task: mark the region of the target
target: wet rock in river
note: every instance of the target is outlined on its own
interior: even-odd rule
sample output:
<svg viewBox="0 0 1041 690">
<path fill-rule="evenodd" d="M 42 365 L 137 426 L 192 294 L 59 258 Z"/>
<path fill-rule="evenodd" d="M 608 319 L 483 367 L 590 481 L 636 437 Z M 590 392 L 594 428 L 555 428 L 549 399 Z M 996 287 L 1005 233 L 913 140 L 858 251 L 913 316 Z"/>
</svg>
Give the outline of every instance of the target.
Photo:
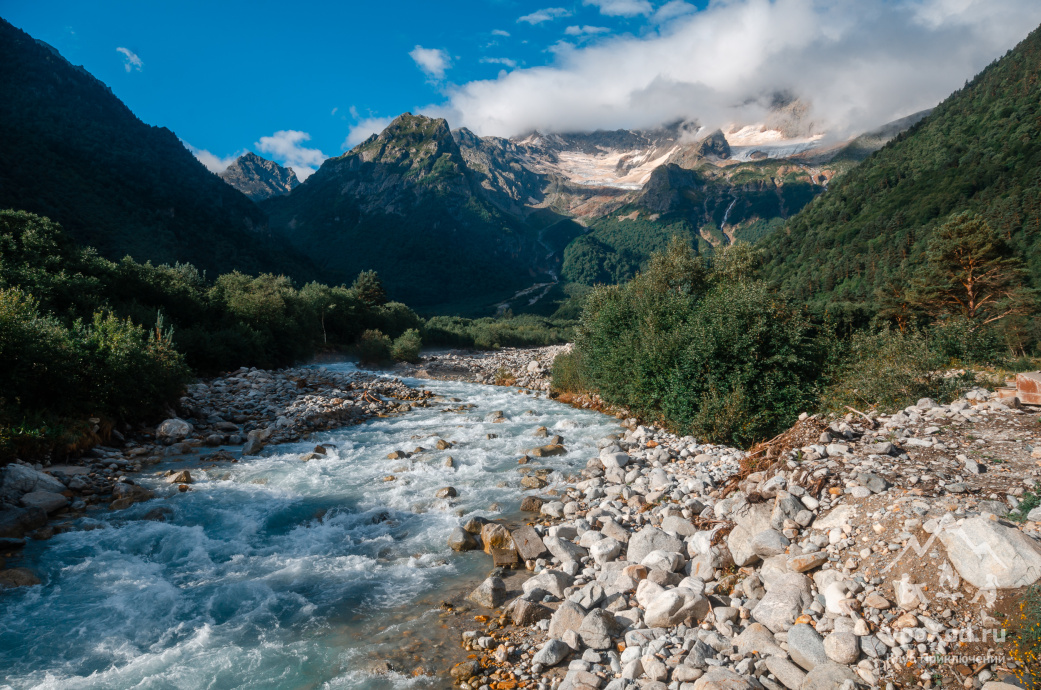
<svg viewBox="0 0 1041 690">
<path fill-rule="evenodd" d="M 487 608 L 497 608 L 506 600 L 506 589 L 505 584 L 501 578 L 495 577 L 490 577 L 483 582 L 472 592 L 467 597 L 468 600 L 480 606 Z"/>
</svg>

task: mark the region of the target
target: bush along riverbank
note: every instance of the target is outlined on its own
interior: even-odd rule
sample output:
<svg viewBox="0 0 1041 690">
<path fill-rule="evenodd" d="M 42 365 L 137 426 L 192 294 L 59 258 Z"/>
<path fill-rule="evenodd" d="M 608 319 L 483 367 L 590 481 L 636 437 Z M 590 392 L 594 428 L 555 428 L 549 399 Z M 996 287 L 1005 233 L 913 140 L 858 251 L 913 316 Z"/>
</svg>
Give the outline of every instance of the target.
<svg viewBox="0 0 1041 690">
<path fill-rule="evenodd" d="M 168 418 L 155 427 L 138 426 L 125 435 L 114 430 L 109 445 L 97 446 L 62 464 L 13 462 L 0 469 L 0 554 L 23 548 L 26 538 L 47 539 L 95 506 L 118 510 L 154 497 L 153 492 L 136 484 L 133 476 L 166 459 L 192 460 L 209 463 L 238 462 L 240 458 L 259 454 L 266 446 L 305 439 L 312 433 L 355 424 L 377 417 L 407 412 L 417 406 L 427 406 L 434 394 L 407 386 L 399 380 L 360 372 L 347 374 L 312 368 L 288 369 L 274 371 L 243 368 L 223 377 L 190 385 L 178 405 L 182 415 Z M 0 587 L 36 583 L 36 577 L 29 571 L 0 570 Z M 172 472 L 168 480 L 187 492 L 192 482 L 191 471 Z M 62 524 L 56 527 L 48 523 L 55 520 Z M 316 446 L 315 454 L 325 450 Z"/>
<path fill-rule="evenodd" d="M 560 491 L 526 496 L 521 507 L 533 514 L 528 525 L 512 530 L 476 519 L 460 526 L 449 542 L 457 549 L 484 548 L 498 562 L 522 562 L 534 576 L 516 585 L 497 570 L 469 596 L 469 608 L 480 627 L 462 633 L 463 660 L 449 672 L 459 689 L 509 690 L 520 687 L 563 690 L 644 688 L 666 690 L 949 687 L 1003 690 L 1036 684 L 1041 646 L 1041 498 L 1041 427 L 1037 408 L 1019 409 L 1018 400 L 997 400 L 985 389 L 975 389 L 945 405 L 926 398 L 891 415 L 806 416 L 773 440 L 746 450 L 709 444 L 631 422 L 627 433 L 605 438 L 579 478 Z"/>
</svg>

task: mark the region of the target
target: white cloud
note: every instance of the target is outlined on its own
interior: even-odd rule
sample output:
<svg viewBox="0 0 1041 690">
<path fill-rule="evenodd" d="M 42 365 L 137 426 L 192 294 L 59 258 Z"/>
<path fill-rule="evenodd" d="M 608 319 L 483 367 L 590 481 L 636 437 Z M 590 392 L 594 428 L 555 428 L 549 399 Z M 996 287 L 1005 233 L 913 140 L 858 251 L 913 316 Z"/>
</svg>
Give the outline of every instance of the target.
<svg viewBox="0 0 1041 690">
<path fill-rule="evenodd" d="M 696 119 L 706 126 L 762 122 L 772 94 L 788 93 L 810 105 L 809 117 L 821 127 L 839 135 L 861 131 L 936 104 L 1041 23 L 1041 3 L 1036 0 L 894 0 L 882 3 L 839 0 L 719 0 L 699 12 L 676 17 L 643 36 L 619 36 L 584 47 L 559 46 L 553 64 L 501 73 L 498 77 L 451 87 L 447 102 L 424 111 L 446 117 L 453 126 L 466 126 L 481 134 L 512 135 L 535 129 L 554 131 L 651 127 L 679 119 Z"/>
<path fill-rule="evenodd" d="M 491 34 L 495 36 L 505 37 L 509 37 L 512 35 L 504 30 L 496 29 L 491 31 Z"/>
<path fill-rule="evenodd" d="M 480 60 L 481 63 L 492 64 L 500 64 L 512 69 L 516 67 L 517 63 L 515 60 L 509 58 L 493 57 L 482 57 Z"/>
<path fill-rule="evenodd" d="M 126 72 L 129 73 L 133 71 L 141 71 L 144 64 L 140 57 L 135 53 L 129 49 L 124 47 L 118 47 L 116 50 L 124 56 L 124 67 Z"/>
<path fill-rule="evenodd" d="M 527 15 L 519 17 L 517 21 L 532 24 L 537 24 L 553 20 L 557 18 L 570 16 L 571 12 L 563 8 L 557 7 L 552 7 L 539 10 Z"/>
<path fill-rule="evenodd" d="M 240 156 L 244 153 L 244 150 L 223 158 L 216 155 L 204 149 L 199 149 L 182 140 L 183 145 L 209 170 L 214 173 L 219 174 L 229 167 Z"/>
<path fill-rule="evenodd" d="M 649 15 L 654 8 L 648 0 L 583 0 L 584 5 L 589 5 L 596 6 L 602 14 L 609 16 L 619 16 L 630 17 L 640 15 Z"/>
<path fill-rule="evenodd" d="M 565 30 L 565 35 L 575 36 L 608 33 L 610 29 L 603 27 L 586 25 L 582 26 L 568 26 Z"/>
<path fill-rule="evenodd" d="M 450 67 L 450 59 L 447 53 L 440 49 L 429 49 L 416 45 L 409 55 L 423 72 L 429 77 L 433 79 L 439 80 L 444 78 L 446 69 Z"/>
<path fill-rule="evenodd" d="M 352 148 L 365 140 L 372 135 L 383 131 L 391 122 L 394 118 L 386 117 L 369 117 L 359 122 L 351 127 L 347 137 L 341 147 L 346 150 Z"/>
<path fill-rule="evenodd" d="M 318 149 L 302 147 L 302 143 L 311 139 L 310 135 L 305 132 L 294 130 L 280 130 L 269 136 L 262 137 L 254 144 L 260 152 L 268 154 L 285 166 L 292 168 L 301 182 L 313 174 L 317 168 L 327 157 Z"/>
<path fill-rule="evenodd" d="M 694 13 L 698 11 L 696 6 L 683 0 L 671 0 L 660 7 L 654 14 L 652 18 L 655 23 L 660 24 L 664 23 L 681 16 Z"/>
<path fill-rule="evenodd" d="M 333 116 L 335 116 L 339 109 L 338 107 L 334 107 L 331 111 L 330 115 Z"/>
</svg>

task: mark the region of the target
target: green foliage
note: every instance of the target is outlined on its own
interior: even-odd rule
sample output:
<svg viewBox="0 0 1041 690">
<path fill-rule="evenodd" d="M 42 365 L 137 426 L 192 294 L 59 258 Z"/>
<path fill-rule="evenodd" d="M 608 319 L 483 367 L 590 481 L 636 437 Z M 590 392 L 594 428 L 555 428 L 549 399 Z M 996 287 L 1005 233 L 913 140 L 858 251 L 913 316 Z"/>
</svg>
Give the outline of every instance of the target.
<svg viewBox="0 0 1041 690">
<path fill-rule="evenodd" d="M 15 207 L 53 218 L 79 243 L 96 247 L 102 256 L 115 260 L 129 254 L 139 261 L 170 263 L 185 260 L 211 272 L 235 269 L 252 272 L 279 270 L 298 276 L 316 273 L 313 265 L 283 241 L 267 232 L 265 215 L 248 198 L 207 170 L 169 129 L 143 124 L 105 85 L 54 53 L 53 49 L 0 19 L 0 128 L 5 140 L 0 149 L 0 208 Z"/>
<path fill-rule="evenodd" d="M 344 277 L 371 269 L 380 274 L 388 297 L 430 311 L 480 297 L 483 308 L 527 286 L 530 267 L 546 255 L 535 228 L 490 202 L 480 185 L 478 173 L 468 168 L 459 148 L 444 120 L 406 114 L 398 118 L 383 132 L 338 158 L 330 160 L 291 194 L 265 200 L 261 204 L 274 231 L 307 255 L 328 274 Z"/>
<path fill-rule="evenodd" d="M 392 340 L 378 330 L 371 329 L 363 332 L 357 344 L 359 358 L 362 363 L 379 364 L 389 361 L 391 357 Z"/>
<path fill-rule="evenodd" d="M 462 348 L 495 349 L 502 347 L 528 347 L 552 345 L 568 341 L 573 333 L 572 322 L 550 319 L 527 314 L 495 318 L 467 319 L 462 317 L 442 316 L 433 317 L 427 320 L 423 330 L 423 340 L 425 344 Z"/>
<path fill-rule="evenodd" d="M 980 216 L 961 212 L 936 229 L 927 245 L 924 266 L 915 280 L 915 287 L 911 296 L 926 311 L 939 320 L 958 319 L 975 329 L 1012 315 L 1032 313 L 1036 306 L 1034 292 L 1024 287 L 1026 276 L 1022 260 L 1015 256 L 1005 239 L 995 234 L 985 219 Z"/>
<path fill-rule="evenodd" d="M 552 375 L 552 389 L 557 392 L 570 393 L 580 393 L 590 388 L 583 376 L 580 356 L 577 351 L 573 350 L 559 355 L 553 360 Z"/>
<path fill-rule="evenodd" d="M 1041 483 L 1035 483 L 1033 491 L 1026 492 L 1020 497 L 1018 507 L 1007 515 L 1008 519 L 1018 522 L 1025 522 L 1029 513 L 1034 509 L 1041 505 Z"/>
<path fill-rule="evenodd" d="M 679 240 L 651 260 L 651 268 L 623 287 L 599 287 L 589 296 L 576 341 L 581 378 L 610 402 L 626 405 L 641 415 L 659 419 L 680 432 L 692 433 L 713 441 L 748 444 L 775 434 L 811 405 L 821 359 L 818 345 L 811 340 L 811 324 L 744 270 L 738 254 L 714 267 L 695 256 L 687 244 Z"/>
<path fill-rule="evenodd" d="M 67 326 L 52 316 L 41 314 L 38 302 L 17 288 L 0 288 L 0 377 L 5 382 L 0 397 L 0 457 L 7 459 L 24 450 L 47 452 L 67 440 L 63 430 L 64 418 L 84 420 L 89 417 L 131 420 L 147 418 L 160 412 L 166 404 L 179 396 L 190 376 L 182 356 L 174 349 L 169 330 L 164 330 L 161 320 L 150 334 L 127 319 L 120 319 L 110 313 L 95 313 L 89 325 L 78 320 Z"/>
<path fill-rule="evenodd" d="M 350 347 L 366 328 L 378 329 L 392 337 L 423 326 L 421 319 L 404 304 L 383 300 L 380 278 L 368 271 L 350 288 L 311 282 L 298 290 L 287 277 L 265 273 L 254 277 L 235 271 L 219 276 L 210 284 L 196 268 L 188 264 L 163 265 L 141 264 L 127 257 L 116 263 L 98 257 L 89 249 L 77 249 L 55 222 L 24 212 L 0 211 L 0 287 L 17 287 L 35 296 L 43 313 L 51 313 L 67 326 L 77 319 L 92 320 L 95 312 L 108 311 L 139 324 L 154 324 L 160 315 L 173 329 L 173 343 L 196 371 L 213 372 L 247 366 L 276 367 L 307 359 L 319 348 Z"/>
<path fill-rule="evenodd" d="M 422 345 L 422 341 L 420 333 L 417 329 L 409 329 L 396 339 L 393 342 L 390 352 L 392 358 L 398 361 L 417 363 L 420 359 L 420 352 Z"/>
<path fill-rule="evenodd" d="M 373 269 L 360 272 L 351 287 L 356 296 L 363 304 L 369 307 L 381 306 L 387 302 L 386 292 L 382 283 L 377 273 Z"/>
<path fill-rule="evenodd" d="M 1041 107 L 1041 31 L 1037 31 L 938 106 L 932 114 L 832 183 L 826 192 L 789 221 L 784 231 L 765 237 L 762 245 L 768 258 L 766 277 L 799 300 L 872 302 L 880 289 L 917 272 L 926 263 L 929 244 L 937 228 L 957 213 L 978 214 L 1025 264 L 1033 287 L 1041 287 L 1041 138 L 1036 136 Z"/>
<path fill-rule="evenodd" d="M 845 414 L 847 405 L 864 411 L 869 408 L 892 412 L 914 404 L 923 397 L 945 400 L 952 399 L 970 386 L 971 382 L 962 377 L 944 375 L 950 360 L 933 346 L 927 333 L 915 330 L 903 332 L 885 327 L 876 332 L 862 331 L 854 334 L 837 360 L 838 364 L 828 373 L 830 381 L 822 399 L 823 408 L 833 412 Z"/>
</svg>

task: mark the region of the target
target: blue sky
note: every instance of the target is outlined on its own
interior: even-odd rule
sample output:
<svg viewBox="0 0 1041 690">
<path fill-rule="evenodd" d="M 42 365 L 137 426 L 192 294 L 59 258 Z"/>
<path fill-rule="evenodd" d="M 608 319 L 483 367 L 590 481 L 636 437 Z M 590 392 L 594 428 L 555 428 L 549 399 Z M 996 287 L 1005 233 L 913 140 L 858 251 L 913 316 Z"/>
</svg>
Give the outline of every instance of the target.
<svg viewBox="0 0 1041 690">
<path fill-rule="evenodd" d="M 311 139 L 294 143 L 332 155 L 341 153 L 352 127 L 373 117 L 378 121 L 443 100 L 442 91 L 451 84 L 495 78 L 501 70 L 552 63 L 554 45 L 563 40 L 578 45 L 612 34 L 645 30 L 649 5 L 639 0 L 615 2 L 622 14 L 604 15 L 597 6 L 572 3 L 554 5 L 508 1 L 451 3 L 422 1 L 352 2 L 88 2 L 81 0 L 0 1 L 0 17 L 57 48 L 65 57 L 105 82 L 145 122 L 169 127 L 192 146 L 227 157 L 281 131 L 307 132 Z"/>
<path fill-rule="evenodd" d="M 561 131 L 653 126 L 682 117 L 712 128 L 764 122 L 771 95 L 782 90 L 807 102 L 815 125 L 835 136 L 846 136 L 935 104 L 1041 23 L 1041 1 L 1027 0 L 615 0 L 440 2 L 397 0 L 393 2 L 140 2 L 64 0 L 0 0 L 0 15 L 100 78 L 146 123 L 169 127 L 213 169 L 249 149 L 308 174 L 326 157 L 339 154 L 405 110 L 445 116 L 453 127 L 465 125 L 482 134 L 513 135 L 536 129 Z"/>
</svg>

